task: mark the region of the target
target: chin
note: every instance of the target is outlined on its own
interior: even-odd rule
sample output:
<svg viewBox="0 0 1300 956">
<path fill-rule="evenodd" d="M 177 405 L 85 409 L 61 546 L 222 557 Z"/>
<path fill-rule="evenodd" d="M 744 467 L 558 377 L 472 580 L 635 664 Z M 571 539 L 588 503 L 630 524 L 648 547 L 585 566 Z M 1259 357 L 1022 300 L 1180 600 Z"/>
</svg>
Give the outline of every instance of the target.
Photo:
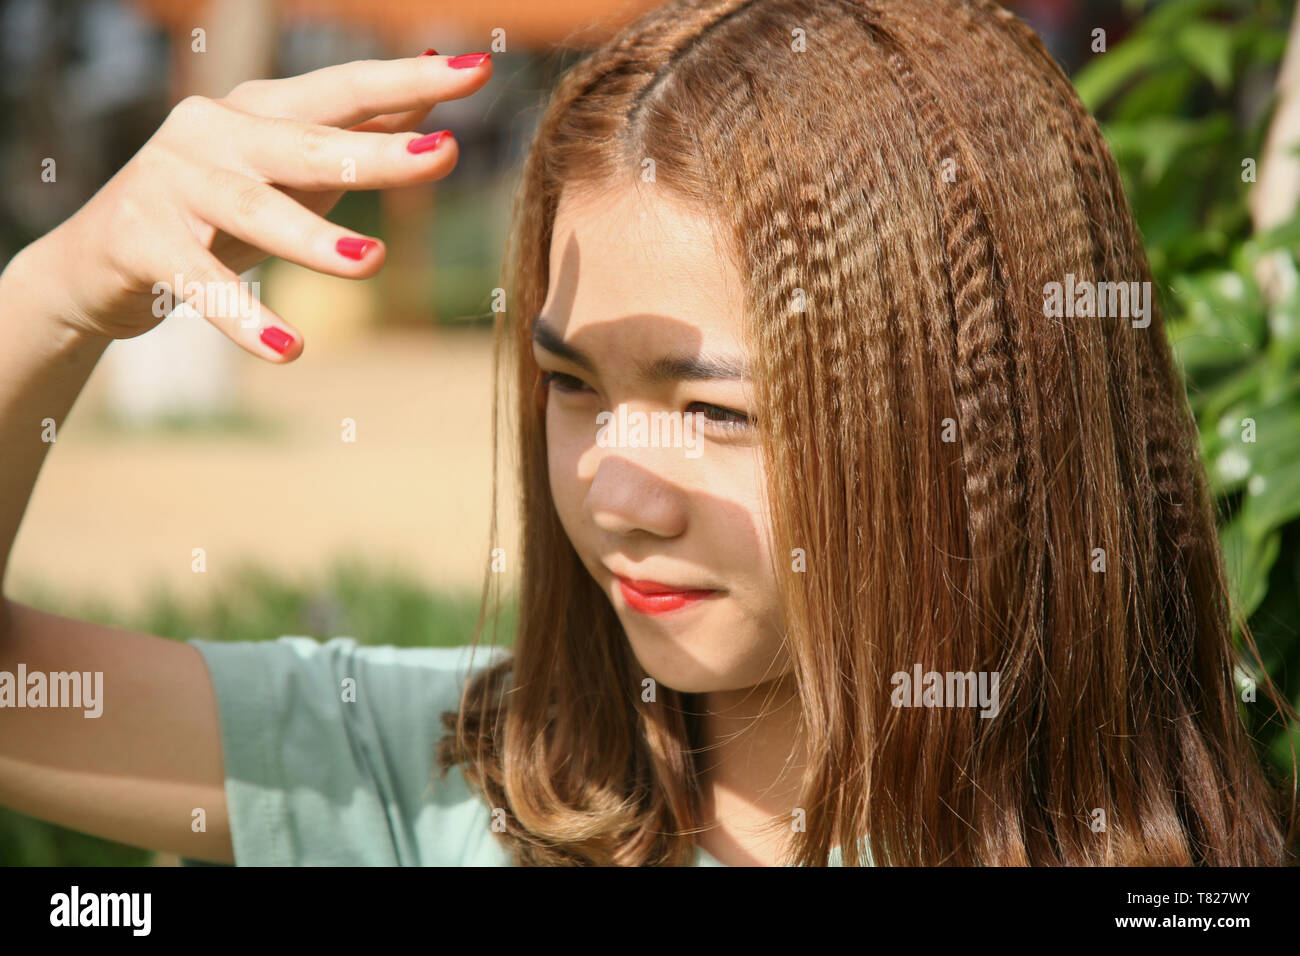
<svg viewBox="0 0 1300 956">
<path fill-rule="evenodd" d="M 772 654 L 756 648 L 749 653 L 727 653 L 725 649 L 714 647 L 704 649 L 682 647 L 676 635 L 671 636 L 660 633 L 638 633 L 624 626 L 630 646 L 645 675 L 654 679 L 658 685 L 683 693 L 712 693 L 740 690 L 752 687 L 778 676 L 780 672 L 771 666 Z"/>
</svg>

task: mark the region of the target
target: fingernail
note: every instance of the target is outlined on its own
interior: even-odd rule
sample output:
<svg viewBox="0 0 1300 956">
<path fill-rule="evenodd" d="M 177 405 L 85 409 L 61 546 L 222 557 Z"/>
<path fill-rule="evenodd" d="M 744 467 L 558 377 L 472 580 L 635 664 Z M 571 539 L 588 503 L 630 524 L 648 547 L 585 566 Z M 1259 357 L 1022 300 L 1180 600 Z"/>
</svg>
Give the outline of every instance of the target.
<svg viewBox="0 0 1300 956">
<path fill-rule="evenodd" d="M 354 260 L 360 260 L 373 248 L 378 247 L 378 242 L 371 240 L 348 237 L 337 240 L 336 249 L 341 255 Z"/>
<path fill-rule="evenodd" d="M 459 55 L 451 58 L 447 61 L 450 67 L 460 69 L 464 69 L 476 67 L 487 61 L 490 57 L 491 53 L 482 52 Z"/>
<path fill-rule="evenodd" d="M 261 341 L 276 352 L 280 354 L 284 354 L 293 341 L 293 337 L 277 327 L 266 327 L 260 334 Z"/>
<path fill-rule="evenodd" d="M 444 140 L 452 137 L 449 130 L 441 130 L 418 138 L 408 143 L 408 152 L 415 154 L 430 151 L 437 148 Z"/>
<path fill-rule="evenodd" d="M 438 55 L 437 51 L 433 48 L 429 48 L 424 51 L 419 55 L 424 56 L 429 56 Z"/>
</svg>

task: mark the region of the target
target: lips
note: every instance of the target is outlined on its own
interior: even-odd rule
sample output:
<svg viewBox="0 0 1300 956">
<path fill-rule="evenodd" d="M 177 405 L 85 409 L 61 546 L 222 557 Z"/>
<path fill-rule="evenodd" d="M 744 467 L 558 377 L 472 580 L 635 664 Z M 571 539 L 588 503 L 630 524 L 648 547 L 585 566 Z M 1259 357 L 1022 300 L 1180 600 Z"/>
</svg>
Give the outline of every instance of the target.
<svg viewBox="0 0 1300 956">
<path fill-rule="evenodd" d="M 651 614 L 661 614 L 688 606 L 718 592 L 712 589 L 688 589 L 646 580 L 635 580 L 616 575 L 622 595 L 629 606 L 642 613 Z"/>
</svg>

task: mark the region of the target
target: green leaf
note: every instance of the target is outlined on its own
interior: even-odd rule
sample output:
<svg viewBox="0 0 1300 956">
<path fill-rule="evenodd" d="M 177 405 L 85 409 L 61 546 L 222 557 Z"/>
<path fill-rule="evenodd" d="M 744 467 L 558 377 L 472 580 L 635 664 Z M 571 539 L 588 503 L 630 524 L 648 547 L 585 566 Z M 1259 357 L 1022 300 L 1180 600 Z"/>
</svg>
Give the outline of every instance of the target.
<svg viewBox="0 0 1300 956">
<path fill-rule="evenodd" d="M 1292 255 L 1280 251 L 1275 253 L 1268 264 L 1275 274 L 1275 280 L 1281 287 L 1289 290 L 1286 295 L 1268 311 L 1268 327 L 1272 357 L 1277 364 L 1284 366 L 1289 365 L 1292 359 L 1300 354 L 1300 273 Z"/>
<path fill-rule="evenodd" d="M 1140 162 L 1142 182 L 1149 184 L 1161 181 L 1178 158 L 1185 154 L 1195 156 L 1224 141 L 1232 132 L 1232 119 L 1227 113 L 1218 113 L 1192 120 L 1173 117 L 1155 116 L 1139 122 L 1110 123 L 1105 126 L 1105 134 L 1117 161 Z"/>
<path fill-rule="evenodd" d="M 1119 45 L 1104 52 L 1093 54 L 1093 59 L 1076 74 L 1073 79 L 1076 91 L 1090 112 L 1096 112 L 1099 106 L 1142 70 L 1160 68 L 1172 59 L 1168 46 L 1155 37 L 1135 37 L 1131 36 Z"/>
<path fill-rule="evenodd" d="M 1201 273 L 1177 276 L 1170 284 L 1170 307 L 1167 334 L 1185 373 L 1204 388 L 1206 370 L 1236 366 L 1254 359 L 1265 339 L 1265 315 L 1258 289 L 1252 277 L 1233 270 L 1211 270 Z M 1221 411 L 1230 404 L 1259 391 L 1257 374 L 1244 390 L 1238 382 L 1228 397 L 1216 396 L 1213 391 L 1221 391 L 1222 383 L 1200 394 L 1199 401 Z"/>
<path fill-rule="evenodd" d="M 1185 24 L 1206 14 L 1233 11 L 1233 5 L 1222 0 L 1164 0 L 1164 2 L 1155 3 L 1136 28 L 1133 35 L 1167 36 Z M 1257 0 L 1247 0 L 1252 3 Z"/>
<path fill-rule="evenodd" d="M 1211 333 L 1189 321 L 1167 324 L 1167 332 L 1179 365 L 1190 378 L 1197 379 L 1207 370 L 1237 366 L 1255 356 L 1257 351 L 1250 343 L 1218 333 Z"/>
<path fill-rule="evenodd" d="M 1278 528 L 1300 516 L 1300 462 L 1294 462 L 1290 468 L 1253 476 L 1247 481 L 1248 496 L 1241 516 L 1253 529 L 1262 534 Z"/>
<path fill-rule="evenodd" d="M 1243 616 L 1249 616 L 1261 603 L 1267 591 L 1268 575 L 1277 559 L 1282 535 L 1276 531 L 1263 536 L 1257 536 L 1245 527 L 1241 520 L 1233 520 L 1220 534 L 1233 604 Z"/>
<path fill-rule="evenodd" d="M 1219 92 L 1223 94 L 1232 84 L 1233 34 L 1221 25 L 1202 22 L 1190 22 L 1175 34 L 1175 45 L 1178 51 L 1194 66 L 1207 76 Z"/>
<path fill-rule="evenodd" d="M 1182 106 L 1199 81 L 1198 73 L 1187 65 L 1171 63 L 1168 69 L 1144 75 L 1116 101 L 1110 117 L 1113 122 L 1135 122 L 1154 115 L 1178 115 L 1182 110 Z"/>
<path fill-rule="evenodd" d="M 1256 236 L 1251 242 L 1252 251 L 1266 251 L 1279 248 L 1285 248 L 1295 250 L 1300 243 L 1300 216 L 1296 216 L 1279 225 L 1268 230 Z"/>
</svg>

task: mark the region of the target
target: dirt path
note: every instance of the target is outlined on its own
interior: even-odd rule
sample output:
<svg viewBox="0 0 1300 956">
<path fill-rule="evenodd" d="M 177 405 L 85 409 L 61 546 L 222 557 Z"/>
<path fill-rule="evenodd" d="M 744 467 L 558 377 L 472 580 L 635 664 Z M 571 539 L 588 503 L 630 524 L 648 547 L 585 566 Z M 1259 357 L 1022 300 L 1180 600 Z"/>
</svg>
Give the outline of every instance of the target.
<svg viewBox="0 0 1300 956">
<path fill-rule="evenodd" d="M 252 557 L 293 577 L 318 574 L 337 556 L 361 556 L 407 568 L 432 588 L 477 591 L 489 556 L 491 333 L 445 332 L 383 332 L 316 348 L 309 333 L 305 354 L 292 366 L 276 367 L 239 353 L 237 389 L 242 407 L 273 433 L 252 430 L 129 433 L 97 424 L 108 391 L 102 361 L 51 450 L 14 548 L 8 591 L 18 601 L 35 582 L 73 596 L 98 596 L 122 607 L 136 607 L 151 584 L 162 583 L 185 595 L 200 594 L 237 560 Z M 514 485 L 509 459 L 502 459 L 501 539 L 511 551 L 515 540 Z M 207 574 L 192 571 L 193 548 L 206 549 Z M 356 421 L 356 442 L 343 442 L 341 422 L 347 417 Z"/>
</svg>

